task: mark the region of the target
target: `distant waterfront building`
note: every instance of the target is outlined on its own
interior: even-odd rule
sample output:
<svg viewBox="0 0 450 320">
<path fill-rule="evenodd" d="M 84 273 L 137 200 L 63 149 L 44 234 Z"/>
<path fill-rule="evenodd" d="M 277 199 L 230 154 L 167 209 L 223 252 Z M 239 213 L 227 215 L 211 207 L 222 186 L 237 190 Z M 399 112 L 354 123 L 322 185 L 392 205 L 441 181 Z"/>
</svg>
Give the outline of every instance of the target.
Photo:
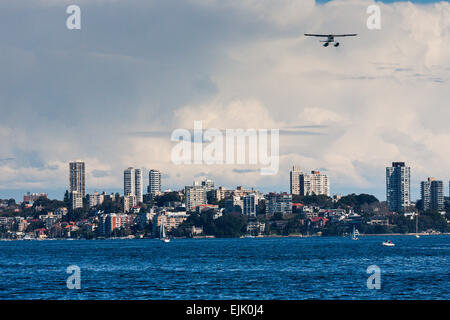
<svg viewBox="0 0 450 320">
<path fill-rule="evenodd" d="M 427 181 L 421 181 L 421 192 L 422 208 L 425 212 L 425 210 L 430 210 L 444 211 L 444 200 L 443 181 L 437 180 L 433 178 L 428 178 Z"/>
<path fill-rule="evenodd" d="M 407 167 L 404 162 L 393 162 L 391 167 L 386 167 L 386 193 L 387 205 L 390 210 L 397 212 L 404 212 L 407 207 L 410 206 L 410 167 Z"/>
<path fill-rule="evenodd" d="M 201 183 L 203 187 L 205 187 L 206 192 L 208 192 L 214 190 L 214 181 L 210 179 L 206 179 L 201 182 Z"/>
<path fill-rule="evenodd" d="M 134 195 L 126 195 L 128 196 L 124 196 L 124 213 L 128 213 L 130 210 L 132 208 L 136 206 L 137 206 L 137 197 Z"/>
<path fill-rule="evenodd" d="M 48 198 L 48 194 L 44 193 L 34 193 L 26 192 L 28 193 L 23 196 L 23 201 L 26 202 L 33 202 L 41 198 L 47 199 Z"/>
<path fill-rule="evenodd" d="M 257 200 L 258 200 L 255 194 L 250 194 L 245 196 L 244 195 L 242 202 L 242 210 L 243 214 L 250 217 L 254 217 L 256 216 Z"/>
<path fill-rule="evenodd" d="M 124 196 L 135 196 L 137 202 L 141 202 L 143 201 L 142 184 L 142 170 L 140 169 L 136 169 L 132 167 L 130 167 L 125 170 L 124 171 Z"/>
<path fill-rule="evenodd" d="M 78 195 L 84 198 L 86 194 L 85 189 L 85 164 L 83 161 L 77 160 L 78 161 L 70 162 L 69 165 L 69 193 L 75 191 L 79 194 Z"/>
<path fill-rule="evenodd" d="M 292 214 L 292 196 L 291 194 L 283 193 L 277 194 L 279 193 L 269 193 L 266 197 L 267 201 L 266 202 L 266 213 L 268 216 L 272 216 L 276 213 L 288 214 Z"/>
<path fill-rule="evenodd" d="M 243 198 L 242 198 L 239 196 L 232 195 L 230 198 L 225 199 L 225 209 L 229 212 L 236 212 L 243 213 Z"/>
<path fill-rule="evenodd" d="M 248 233 L 252 235 L 257 235 L 262 234 L 264 233 L 266 224 L 258 221 L 249 221 L 246 228 Z"/>
<path fill-rule="evenodd" d="M 330 183 L 328 175 L 324 174 L 319 171 L 311 171 L 311 174 L 300 175 L 300 195 L 325 195 L 330 196 Z"/>
<path fill-rule="evenodd" d="M 104 202 L 106 194 L 104 191 L 102 194 L 99 194 L 96 190 L 93 194 L 89 194 L 88 197 L 89 201 L 89 205 L 90 207 L 94 207 L 100 205 Z"/>
<path fill-rule="evenodd" d="M 118 229 L 123 228 L 132 224 L 133 220 L 132 216 L 131 215 L 111 213 L 109 214 L 104 214 L 99 217 L 99 230 L 100 230 L 102 234 L 109 236 L 116 229 Z"/>
<path fill-rule="evenodd" d="M 164 225 L 166 229 L 166 231 L 170 231 L 179 227 L 179 225 L 185 221 L 188 217 L 187 213 L 183 211 L 181 212 L 168 212 L 164 211 L 166 212 L 161 212 L 161 213 L 154 216 L 153 219 L 154 232 L 159 232 L 159 226 L 160 228 L 162 222 L 164 222 Z"/>
<path fill-rule="evenodd" d="M 290 172 L 290 193 L 293 195 L 300 195 L 300 175 L 303 175 L 303 172 L 302 172 L 300 167 L 296 166 L 293 166 L 292 170 Z"/>
<path fill-rule="evenodd" d="M 206 188 L 198 183 L 199 182 L 194 182 L 194 186 L 186 186 L 185 189 L 185 200 L 186 210 L 188 211 L 192 211 L 196 209 L 194 208 L 200 205 L 207 204 L 207 199 Z"/>
<path fill-rule="evenodd" d="M 153 198 L 161 193 L 161 172 L 153 169 L 149 171 L 149 184 L 147 190 L 148 194 L 150 194 L 152 198 Z"/>
<path fill-rule="evenodd" d="M 70 194 L 70 198 L 71 206 L 73 210 L 84 207 L 83 206 L 83 199 L 82 194 L 76 191 L 72 191 Z"/>
<path fill-rule="evenodd" d="M 293 195 L 299 195 L 303 196 L 314 195 L 325 195 L 330 196 L 330 183 L 328 175 L 324 174 L 319 171 L 313 170 L 310 174 L 304 173 L 298 166 L 294 166 L 290 172 L 290 193 Z"/>
<path fill-rule="evenodd" d="M 143 202 L 143 183 L 142 170 L 140 169 L 135 169 L 135 191 L 136 201 L 139 202 Z"/>
<path fill-rule="evenodd" d="M 253 189 L 245 189 L 245 188 L 241 186 L 237 186 L 236 189 L 226 189 L 225 187 L 221 186 L 219 188 L 215 189 L 215 197 L 217 201 L 224 200 L 222 199 L 230 198 L 233 196 L 244 197 L 245 195 L 252 194 L 257 194 L 258 196 L 262 196 L 260 192 L 252 188 Z"/>
</svg>

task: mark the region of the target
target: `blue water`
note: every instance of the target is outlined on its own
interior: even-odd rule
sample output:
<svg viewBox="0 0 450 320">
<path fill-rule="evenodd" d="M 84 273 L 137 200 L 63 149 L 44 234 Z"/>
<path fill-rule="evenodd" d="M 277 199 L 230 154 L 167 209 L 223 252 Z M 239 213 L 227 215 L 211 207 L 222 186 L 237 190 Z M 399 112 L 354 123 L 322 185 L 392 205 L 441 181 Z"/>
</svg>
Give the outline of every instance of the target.
<svg viewBox="0 0 450 320">
<path fill-rule="evenodd" d="M 390 237 L 397 246 L 389 248 L 381 246 L 382 237 L 364 237 L 357 241 L 340 237 L 220 239 L 176 239 L 167 245 L 157 240 L 142 240 L 6 241 L 0 242 L 0 299 L 450 299 L 450 236 L 422 236 L 419 240 L 411 236 Z M 365 270 L 371 265 L 377 265 L 381 270 L 381 290 L 368 290 L 366 283 L 368 275 Z M 81 271 L 81 289 L 69 290 L 66 284 L 67 275 L 66 268 L 70 265 L 78 265 Z"/>
</svg>

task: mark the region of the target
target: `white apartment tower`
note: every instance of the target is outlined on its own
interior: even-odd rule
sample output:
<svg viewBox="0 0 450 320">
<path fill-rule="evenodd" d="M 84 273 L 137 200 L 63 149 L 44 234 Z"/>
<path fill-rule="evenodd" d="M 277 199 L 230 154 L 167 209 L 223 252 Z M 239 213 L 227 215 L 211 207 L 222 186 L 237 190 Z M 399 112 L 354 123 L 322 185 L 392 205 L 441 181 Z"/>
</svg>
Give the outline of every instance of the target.
<svg viewBox="0 0 450 320">
<path fill-rule="evenodd" d="M 256 216 L 256 212 L 257 206 L 256 208 L 257 202 L 257 198 L 255 194 L 249 194 L 245 196 L 244 195 L 242 202 L 242 207 L 243 214 L 247 216 L 254 217 Z"/>
<path fill-rule="evenodd" d="M 73 210 L 84 207 L 83 206 L 83 199 L 82 194 L 77 191 L 72 191 L 70 194 L 70 198 L 72 210 Z"/>
<path fill-rule="evenodd" d="M 290 194 L 295 195 L 300 195 L 300 175 L 304 174 L 303 173 L 301 170 L 301 168 L 297 166 L 293 166 L 292 170 L 290 172 Z"/>
<path fill-rule="evenodd" d="M 142 202 L 143 200 L 142 176 L 142 170 L 140 169 L 136 169 L 132 167 L 130 167 L 125 170 L 124 171 L 124 196 L 135 196 L 137 202 Z"/>
<path fill-rule="evenodd" d="M 290 194 L 295 195 L 307 196 L 310 195 L 325 195 L 330 196 L 330 183 L 328 175 L 324 174 L 319 171 L 311 171 L 310 175 L 301 171 L 300 167 L 294 166 L 290 173 Z"/>
<path fill-rule="evenodd" d="M 147 190 L 148 194 L 150 194 L 152 198 L 157 195 L 161 193 L 161 172 L 153 169 L 149 171 L 149 184 Z"/>
<path fill-rule="evenodd" d="M 305 174 L 300 176 L 300 191 L 302 195 L 325 195 L 330 196 L 330 184 L 329 180 L 328 175 L 324 174 L 319 171 L 311 171 L 311 174 Z"/>
<path fill-rule="evenodd" d="M 206 190 L 206 192 L 208 192 L 214 190 L 214 181 L 210 179 L 206 179 L 201 182 L 202 186 L 204 186 Z"/>
<path fill-rule="evenodd" d="M 198 183 L 199 182 L 194 182 L 194 186 L 186 186 L 185 189 L 185 199 L 186 211 L 193 211 L 196 207 L 200 205 L 207 204 L 207 195 L 206 188 Z"/>
</svg>

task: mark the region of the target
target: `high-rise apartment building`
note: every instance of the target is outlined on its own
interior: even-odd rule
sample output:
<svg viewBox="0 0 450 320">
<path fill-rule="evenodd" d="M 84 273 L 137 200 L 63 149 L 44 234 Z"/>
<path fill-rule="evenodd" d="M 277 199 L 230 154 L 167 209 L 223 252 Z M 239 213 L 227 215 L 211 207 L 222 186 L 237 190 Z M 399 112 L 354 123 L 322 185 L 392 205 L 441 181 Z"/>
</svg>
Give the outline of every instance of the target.
<svg viewBox="0 0 450 320">
<path fill-rule="evenodd" d="M 142 174 L 142 170 L 140 169 L 136 169 L 132 167 L 130 167 L 125 170 L 124 171 L 124 196 L 135 196 L 137 202 L 141 202 L 143 201 Z"/>
<path fill-rule="evenodd" d="M 397 212 L 403 212 L 410 204 L 410 167 L 407 167 L 404 162 L 393 162 L 391 167 L 386 167 L 386 193 L 387 205 L 390 210 Z"/>
<path fill-rule="evenodd" d="M 75 191 L 79 194 L 77 195 L 83 198 L 84 198 L 86 194 L 85 189 L 85 164 L 83 161 L 77 160 L 78 161 L 70 162 L 69 165 L 69 193 Z"/>
<path fill-rule="evenodd" d="M 152 198 L 161 193 L 161 172 L 153 169 L 149 171 L 149 184 L 147 190 L 148 194 L 150 194 Z"/>
<path fill-rule="evenodd" d="M 204 186 L 207 193 L 208 192 L 214 190 L 214 181 L 210 179 L 206 179 L 201 182 L 202 186 Z"/>
<path fill-rule="evenodd" d="M 294 166 L 290 173 L 290 193 L 293 195 L 299 195 L 303 196 L 314 195 L 325 195 L 330 196 L 330 183 L 328 175 L 324 174 L 319 171 L 311 171 L 310 175 L 301 171 L 300 167 Z"/>
<path fill-rule="evenodd" d="M 257 198 L 255 194 L 249 194 L 245 196 L 244 195 L 242 202 L 242 210 L 243 214 L 247 216 L 254 217 L 256 216 L 257 202 Z"/>
<path fill-rule="evenodd" d="M 300 190 L 301 194 L 306 195 L 325 195 L 330 196 L 330 183 L 328 175 L 324 174 L 319 171 L 311 171 L 311 174 L 305 174 L 300 176 Z"/>
<path fill-rule="evenodd" d="M 207 204 L 207 197 L 206 188 L 198 183 L 199 182 L 194 182 L 194 186 L 186 186 L 185 189 L 185 197 L 186 211 L 194 211 L 197 206 Z"/>
<path fill-rule="evenodd" d="M 444 211 L 444 200 L 443 181 L 437 180 L 433 178 L 428 178 L 427 181 L 421 181 L 421 190 L 422 210 L 433 210 Z"/>
<path fill-rule="evenodd" d="M 290 193 L 293 195 L 300 195 L 300 175 L 304 174 L 303 173 L 301 170 L 301 168 L 297 166 L 293 166 L 292 170 L 290 172 Z"/>
</svg>

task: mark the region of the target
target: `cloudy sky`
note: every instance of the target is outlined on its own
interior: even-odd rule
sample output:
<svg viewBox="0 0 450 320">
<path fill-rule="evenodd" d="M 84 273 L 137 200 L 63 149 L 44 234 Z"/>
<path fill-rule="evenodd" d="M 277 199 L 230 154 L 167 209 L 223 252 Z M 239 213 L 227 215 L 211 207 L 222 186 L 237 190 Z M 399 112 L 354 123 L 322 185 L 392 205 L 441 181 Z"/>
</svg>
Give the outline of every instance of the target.
<svg viewBox="0 0 450 320">
<path fill-rule="evenodd" d="M 61 198 L 68 183 L 68 161 L 82 158 L 87 164 L 87 191 L 123 191 L 123 170 L 129 166 L 160 169 L 164 173 L 163 188 L 177 189 L 205 176 L 214 179 L 217 185 L 255 187 L 265 191 L 289 191 L 289 168 L 295 164 L 306 170 L 320 169 L 330 175 L 332 193 L 372 193 L 384 201 L 385 167 L 393 161 L 406 161 L 412 168 L 412 194 L 418 197 L 419 181 L 432 176 L 448 181 L 450 177 L 450 85 L 450 6 L 448 2 L 419 1 L 414 3 L 389 1 L 376 3 L 381 7 L 381 30 L 369 30 L 366 25 L 368 7 L 374 1 L 356 0 L 338 0 L 332 1 L 296 0 L 80 0 L 75 2 L 81 8 L 81 30 L 68 30 L 66 8 L 74 2 L 59 0 L 34 0 L 8 1 L 0 0 L 0 198 L 21 197 L 24 192 L 47 192 L 52 197 Z M 192 129 L 194 120 L 202 120 L 204 128 L 280 128 L 280 170 L 276 176 L 260 176 L 258 166 L 246 165 L 176 165 L 171 162 L 171 131 L 177 128 Z M 359 33 L 358 38 L 345 38 L 340 47 L 323 48 L 317 39 L 305 38 L 303 33 Z"/>
</svg>

